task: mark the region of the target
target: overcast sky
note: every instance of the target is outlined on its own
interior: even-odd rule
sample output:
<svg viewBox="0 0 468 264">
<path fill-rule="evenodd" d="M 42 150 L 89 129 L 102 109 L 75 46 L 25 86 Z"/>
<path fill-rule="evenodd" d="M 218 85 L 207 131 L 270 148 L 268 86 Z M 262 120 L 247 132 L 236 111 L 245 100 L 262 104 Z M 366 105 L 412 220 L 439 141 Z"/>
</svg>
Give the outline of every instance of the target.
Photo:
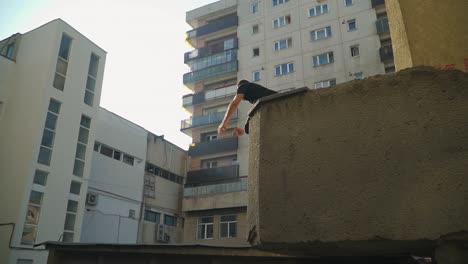
<svg viewBox="0 0 468 264">
<path fill-rule="evenodd" d="M 183 53 L 192 49 L 185 41 L 185 32 L 191 29 L 185 21 L 185 12 L 217 0 L 171 0 L 167 1 L 151 0 L 0 0 L 0 39 L 6 38 L 15 33 L 24 33 L 57 18 L 64 20 L 107 52 L 101 106 L 133 122 L 158 135 L 164 135 L 166 139 L 187 150 L 191 139 L 180 131 L 180 121 L 190 116 L 182 107 L 182 96 L 191 92 L 183 86 L 182 75 L 189 70 L 183 62 Z"/>
</svg>

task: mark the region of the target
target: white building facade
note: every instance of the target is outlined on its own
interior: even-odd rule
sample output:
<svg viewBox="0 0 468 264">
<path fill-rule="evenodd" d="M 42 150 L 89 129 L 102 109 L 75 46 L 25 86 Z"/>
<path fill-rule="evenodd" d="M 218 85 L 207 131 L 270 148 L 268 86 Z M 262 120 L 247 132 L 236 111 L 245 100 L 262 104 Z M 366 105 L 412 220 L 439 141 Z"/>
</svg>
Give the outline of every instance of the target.
<svg viewBox="0 0 468 264">
<path fill-rule="evenodd" d="M 77 242 L 80 238 L 81 224 L 85 203 L 96 124 L 96 117 L 101 94 L 106 52 L 93 43 L 62 20 L 57 19 L 27 33 L 14 35 L 0 42 L 0 147 L 0 207 L 3 211 L 0 215 L 0 263 L 46 263 L 46 253 L 41 246 L 37 247 L 32 246 L 47 241 Z"/>
</svg>

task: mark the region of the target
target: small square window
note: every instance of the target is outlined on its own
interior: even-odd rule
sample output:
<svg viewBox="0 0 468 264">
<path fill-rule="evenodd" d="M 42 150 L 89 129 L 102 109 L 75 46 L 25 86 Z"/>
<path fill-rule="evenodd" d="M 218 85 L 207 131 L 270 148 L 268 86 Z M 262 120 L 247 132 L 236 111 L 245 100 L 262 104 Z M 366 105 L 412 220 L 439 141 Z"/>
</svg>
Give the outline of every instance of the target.
<svg viewBox="0 0 468 264">
<path fill-rule="evenodd" d="M 81 117 L 80 125 L 87 128 L 90 128 L 91 123 L 91 119 L 90 118 L 83 115 Z"/>
<path fill-rule="evenodd" d="M 348 27 L 348 31 L 356 30 L 357 28 L 356 20 L 354 19 L 350 20 L 348 20 L 347 23 Z"/>
<path fill-rule="evenodd" d="M 48 109 L 49 111 L 54 113 L 59 114 L 60 110 L 61 104 L 59 101 L 52 99 L 50 99 Z"/>
<path fill-rule="evenodd" d="M 134 164 L 134 158 L 125 154 L 123 156 L 123 162 L 125 163 L 133 166 Z"/>
<path fill-rule="evenodd" d="M 44 147 L 40 147 L 39 155 L 38 156 L 38 160 L 37 162 L 41 164 L 49 166 L 50 164 L 52 152 L 52 150 L 48 148 Z"/>
<path fill-rule="evenodd" d="M 260 49 L 258 48 L 254 48 L 253 51 L 253 57 L 256 57 L 260 55 Z"/>
<path fill-rule="evenodd" d="M 85 160 L 86 149 L 86 145 L 80 144 L 82 143 L 77 143 L 76 154 L 76 158 L 83 160 Z"/>
<path fill-rule="evenodd" d="M 80 177 L 82 177 L 84 172 L 84 167 L 85 163 L 83 161 L 76 159 L 75 160 L 73 171 L 73 175 Z"/>
<path fill-rule="evenodd" d="M 80 193 L 81 185 L 81 183 L 74 181 L 72 181 L 70 187 L 70 193 L 77 195 L 81 194 Z"/>
<path fill-rule="evenodd" d="M 120 161 L 121 157 L 121 152 L 114 150 L 113 157 L 115 159 Z"/>
<path fill-rule="evenodd" d="M 69 200 L 68 199 L 67 212 L 69 212 L 76 213 L 78 208 L 78 203 L 77 201 Z"/>
<path fill-rule="evenodd" d="M 89 135 L 89 130 L 85 128 L 81 127 L 80 126 L 79 132 L 78 141 L 84 144 L 87 144 Z"/>
<path fill-rule="evenodd" d="M 254 71 L 253 74 L 253 78 L 252 76 L 253 81 L 260 81 L 260 71 Z"/>
<path fill-rule="evenodd" d="M 356 80 L 360 80 L 364 79 L 363 73 L 361 72 L 356 73 L 354 75 L 354 79 Z"/>
<path fill-rule="evenodd" d="M 55 73 L 55 75 L 53 83 L 53 87 L 59 90 L 63 91 L 64 89 L 65 81 L 65 77 L 57 73 Z"/>
<path fill-rule="evenodd" d="M 360 52 L 359 54 L 359 46 L 357 45 L 353 46 L 350 47 L 351 55 L 352 57 L 356 57 L 359 56 Z"/>
<path fill-rule="evenodd" d="M 36 170 L 34 176 L 34 178 L 33 183 L 36 184 L 40 185 L 45 186 L 47 181 L 48 172 L 40 171 L 41 170 Z"/>
<path fill-rule="evenodd" d="M 88 90 L 86 90 L 85 93 L 84 99 L 84 103 L 90 106 L 93 106 L 94 97 L 94 93 Z"/>
<path fill-rule="evenodd" d="M 252 28 L 252 34 L 256 34 L 259 33 L 259 25 L 257 24 L 255 25 L 253 25 Z"/>
<path fill-rule="evenodd" d="M 344 4 L 346 7 L 354 5 L 353 4 L 353 0 L 344 0 Z"/>
</svg>

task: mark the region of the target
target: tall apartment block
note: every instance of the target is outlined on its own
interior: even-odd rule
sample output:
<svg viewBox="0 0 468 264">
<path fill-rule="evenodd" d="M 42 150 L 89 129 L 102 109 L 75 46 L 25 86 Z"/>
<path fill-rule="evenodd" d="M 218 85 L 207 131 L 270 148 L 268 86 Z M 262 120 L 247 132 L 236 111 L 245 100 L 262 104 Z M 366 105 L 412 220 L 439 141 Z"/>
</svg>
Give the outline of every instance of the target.
<svg viewBox="0 0 468 264">
<path fill-rule="evenodd" d="M 0 203 L 0 263 L 41 263 L 45 263 L 47 255 L 42 246 L 34 247 L 32 245 L 47 241 L 77 242 L 80 238 L 81 230 L 81 220 L 83 216 L 93 148 L 96 117 L 100 100 L 106 52 L 63 21 L 58 19 L 24 34 L 16 34 L 0 42 Z"/>
<path fill-rule="evenodd" d="M 245 216 L 247 208 L 246 191 L 246 178 L 248 174 L 248 136 L 232 137 L 230 131 L 221 136 L 217 135 L 216 129 L 223 117 L 229 103 L 236 91 L 236 82 L 243 79 L 255 82 L 277 91 L 300 87 L 325 88 L 339 83 L 394 71 L 392 50 L 384 0 L 305 0 L 297 1 L 283 0 L 247 1 L 223 0 L 187 12 L 186 20 L 194 28 L 187 32 L 187 42 L 195 49 L 184 54 L 184 61 L 191 70 L 183 76 L 184 85 L 193 92 L 183 97 L 183 107 L 193 115 L 190 119 L 181 121 L 181 131 L 192 137 L 193 143 L 188 152 L 190 161 L 184 190 L 183 209 L 185 216 L 184 242 L 235 244 L 246 243 L 250 227 L 246 226 Z M 243 127 L 250 104 L 242 102 L 228 128 Z"/>
</svg>

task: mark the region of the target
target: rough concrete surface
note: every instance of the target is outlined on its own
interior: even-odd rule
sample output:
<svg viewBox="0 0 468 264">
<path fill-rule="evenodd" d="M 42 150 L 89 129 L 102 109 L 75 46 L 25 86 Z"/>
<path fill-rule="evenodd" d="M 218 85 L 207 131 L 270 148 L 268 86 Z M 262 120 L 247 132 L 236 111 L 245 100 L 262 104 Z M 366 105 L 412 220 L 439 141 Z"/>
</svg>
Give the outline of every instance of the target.
<svg viewBox="0 0 468 264">
<path fill-rule="evenodd" d="M 347 255 L 354 252 L 385 253 L 387 248 L 397 248 L 392 252 L 411 251 L 419 249 L 429 250 L 441 236 L 458 232 L 467 235 L 468 224 L 468 74 L 456 70 L 442 71 L 426 67 L 417 67 L 394 74 L 371 77 L 365 80 L 348 82 L 329 88 L 320 89 L 263 102 L 254 114 L 251 123 L 250 145 L 248 222 L 252 231 L 251 243 L 261 247 L 295 245 L 313 252 L 312 248 L 328 248 L 322 254 L 331 254 L 342 246 Z"/>
</svg>

